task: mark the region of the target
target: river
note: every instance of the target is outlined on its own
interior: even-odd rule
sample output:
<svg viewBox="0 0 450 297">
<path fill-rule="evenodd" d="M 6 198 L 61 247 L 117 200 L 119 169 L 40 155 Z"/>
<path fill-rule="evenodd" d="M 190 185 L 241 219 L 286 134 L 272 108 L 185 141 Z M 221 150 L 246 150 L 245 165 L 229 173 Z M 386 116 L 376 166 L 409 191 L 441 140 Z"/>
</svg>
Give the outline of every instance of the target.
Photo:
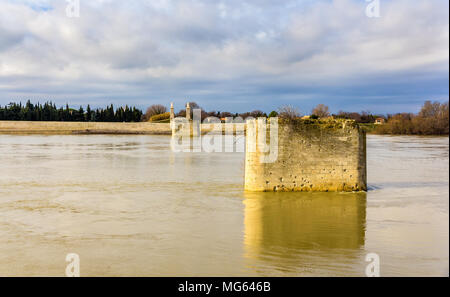
<svg viewBox="0 0 450 297">
<path fill-rule="evenodd" d="M 380 257 L 381 276 L 449 276 L 449 138 L 419 137 L 368 136 L 368 182 L 370 190 L 366 193 L 249 193 L 243 191 L 244 153 L 175 153 L 170 150 L 170 136 L 35 135 L 0 135 L 0 276 L 65 276 L 67 253 L 79 254 L 82 276 L 365 276 L 366 254 L 375 253 Z"/>
</svg>

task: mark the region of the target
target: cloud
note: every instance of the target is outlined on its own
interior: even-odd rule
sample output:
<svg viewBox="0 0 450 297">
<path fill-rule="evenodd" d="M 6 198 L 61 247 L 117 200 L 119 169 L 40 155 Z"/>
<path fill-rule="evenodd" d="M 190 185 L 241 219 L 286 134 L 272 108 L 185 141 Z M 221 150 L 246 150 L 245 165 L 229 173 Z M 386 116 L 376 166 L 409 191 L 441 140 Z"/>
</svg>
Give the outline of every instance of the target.
<svg viewBox="0 0 450 297">
<path fill-rule="evenodd" d="M 356 110 L 371 106 L 373 111 L 391 112 L 393 108 L 412 111 L 425 99 L 448 100 L 449 27 L 448 3 L 437 0 L 404 1 L 381 1 L 381 18 L 368 18 L 365 14 L 366 1 L 360 0 L 312 1 L 270 1 L 156 0 L 146 1 L 80 0 L 80 18 L 67 18 L 65 0 L 33 1 L 0 1 L 0 104 L 31 98 L 37 100 L 51 99 L 59 103 L 102 105 L 109 103 L 145 106 L 156 102 L 166 104 L 171 100 L 181 105 L 187 100 L 195 100 L 206 108 L 237 111 L 255 109 L 271 110 L 282 104 L 294 104 L 307 111 L 315 104 L 325 103 L 336 109 Z"/>
</svg>

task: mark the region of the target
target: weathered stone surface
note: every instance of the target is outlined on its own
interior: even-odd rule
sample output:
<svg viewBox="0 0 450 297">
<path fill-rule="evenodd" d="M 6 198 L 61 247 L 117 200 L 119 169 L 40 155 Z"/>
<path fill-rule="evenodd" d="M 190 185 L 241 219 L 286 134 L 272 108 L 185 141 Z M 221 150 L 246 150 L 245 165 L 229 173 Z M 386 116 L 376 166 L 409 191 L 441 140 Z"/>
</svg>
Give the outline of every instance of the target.
<svg viewBox="0 0 450 297">
<path fill-rule="evenodd" d="M 260 163 L 260 157 L 262 153 L 258 150 L 254 152 L 246 151 L 245 170 L 245 189 L 251 191 L 363 191 L 367 190 L 366 163 L 366 135 L 354 121 L 346 120 L 280 120 L 278 136 L 278 159 L 273 163 Z M 247 149 L 251 144 L 252 139 L 247 137 Z"/>
</svg>

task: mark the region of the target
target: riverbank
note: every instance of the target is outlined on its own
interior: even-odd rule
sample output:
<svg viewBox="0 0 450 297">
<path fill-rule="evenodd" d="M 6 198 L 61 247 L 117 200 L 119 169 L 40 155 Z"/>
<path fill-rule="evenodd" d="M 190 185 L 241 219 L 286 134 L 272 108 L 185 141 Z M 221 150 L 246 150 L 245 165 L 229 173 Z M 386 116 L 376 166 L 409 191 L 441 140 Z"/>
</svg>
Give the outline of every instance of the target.
<svg viewBox="0 0 450 297">
<path fill-rule="evenodd" d="M 171 135 L 170 123 L 150 123 L 146 122 L 132 123 L 102 122 L 53 122 L 31 121 L 0 121 L 0 134 L 84 134 L 136 134 L 159 135 Z"/>
<path fill-rule="evenodd" d="M 106 122 L 60 122 L 54 121 L 50 122 L 40 121 L 0 121 L 0 134 L 38 134 L 61 135 L 94 135 L 98 134 L 121 135 L 171 135 L 172 131 L 170 127 L 170 123 L 154 123 L 148 122 L 128 123 Z M 235 133 L 245 133 L 245 124 L 222 124 L 221 131 L 217 132 L 223 134 L 227 131 L 232 131 Z M 202 124 L 202 134 L 213 133 L 214 125 L 210 124 Z"/>
<path fill-rule="evenodd" d="M 113 122 L 78 122 L 36 121 L 0 121 L 0 134 L 39 134 L 62 135 L 90 135 L 102 134 L 119 135 L 137 135 L 141 134 L 148 135 L 172 135 L 170 123 L 162 123 L 140 122 L 131 123 Z M 359 124 L 362 129 L 368 134 L 379 135 L 383 135 L 383 133 L 377 133 L 376 125 L 372 124 Z M 245 133 L 245 124 L 235 124 L 235 128 L 228 128 L 236 133 Z M 212 124 L 202 124 L 202 134 L 211 133 L 213 128 Z M 222 133 L 225 133 L 227 124 L 222 124 Z"/>
</svg>

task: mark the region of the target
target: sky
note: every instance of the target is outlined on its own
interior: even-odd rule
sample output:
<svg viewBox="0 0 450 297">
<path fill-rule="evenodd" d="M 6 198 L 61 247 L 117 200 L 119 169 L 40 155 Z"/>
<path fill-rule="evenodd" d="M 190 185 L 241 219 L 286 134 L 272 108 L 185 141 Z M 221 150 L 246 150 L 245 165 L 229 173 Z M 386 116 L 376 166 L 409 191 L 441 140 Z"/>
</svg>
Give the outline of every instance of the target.
<svg viewBox="0 0 450 297">
<path fill-rule="evenodd" d="M 448 102 L 449 94 L 449 0 L 379 0 L 379 17 L 367 17 L 367 6 L 375 4 L 366 0 L 313 1 L 309 0 L 219 0 L 79 0 L 79 18 L 67 13 L 69 2 L 65 0 L 0 0 L 0 105 L 29 100 L 42 102 L 50 100 L 60 105 L 101 107 L 112 103 L 117 106 L 131 105 L 144 109 L 153 103 L 169 106 L 173 101 L 177 110 L 182 108 L 187 101 L 195 101 L 206 110 L 241 112 L 255 110 L 272 111 L 283 105 L 293 105 L 307 115 L 315 105 L 322 103 L 328 105 L 331 111 L 369 111 L 375 113 L 417 112 L 425 100 Z"/>
</svg>

